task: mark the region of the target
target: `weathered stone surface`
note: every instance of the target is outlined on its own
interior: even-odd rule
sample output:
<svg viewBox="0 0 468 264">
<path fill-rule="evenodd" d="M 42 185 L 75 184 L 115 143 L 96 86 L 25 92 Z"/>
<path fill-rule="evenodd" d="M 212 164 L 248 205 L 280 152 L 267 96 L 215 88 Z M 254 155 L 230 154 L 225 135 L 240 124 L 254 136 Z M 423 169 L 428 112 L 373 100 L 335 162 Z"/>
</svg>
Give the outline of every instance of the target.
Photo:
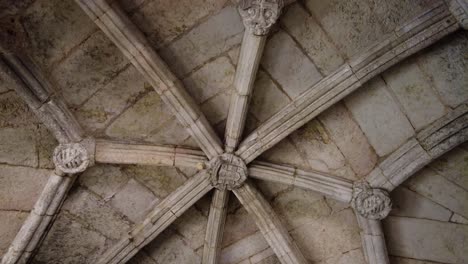
<svg viewBox="0 0 468 264">
<path fill-rule="evenodd" d="M 106 133 L 109 136 L 118 138 L 133 139 L 139 139 L 149 136 L 153 131 L 158 130 L 168 121 L 173 117 L 169 109 L 156 92 L 150 92 L 142 98 L 131 107 L 128 109 L 121 115 L 107 128 Z"/>
<path fill-rule="evenodd" d="M 345 252 L 336 256 L 331 257 L 325 260 L 318 262 L 318 264 L 365 264 L 366 262 L 364 258 L 363 253 L 361 249 L 357 249 L 346 252 Z"/>
<path fill-rule="evenodd" d="M 334 44 L 327 35 L 316 20 L 305 10 L 298 4 L 292 4 L 281 18 L 281 22 L 296 41 L 298 41 L 301 46 L 312 59 L 315 64 L 322 74 L 327 75 L 331 73 L 344 63 L 344 61 L 338 51 Z"/>
<path fill-rule="evenodd" d="M 410 60 L 388 70 L 383 75 L 388 87 L 392 90 L 403 107 L 406 114 L 417 131 L 441 117 L 446 113 L 443 105 L 439 100 L 433 90 L 429 81 L 424 74 L 423 74 L 414 60 Z"/>
<path fill-rule="evenodd" d="M 450 222 L 461 224 L 468 225 L 468 219 L 461 216 L 455 213 L 451 216 Z"/>
<path fill-rule="evenodd" d="M 359 176 L 363 176 L 370 172 L 374 167 L 377 161 L 377 157 L 373 149 L 368 142 L 367 138 L 361 130 L 359 126 L 353 119 L 351 115 L 343 104 L 338 104 L 322 114 L 319 118 L 324 124 L 327 129 L 328 133 L 350 164 L 353 170 Z"/>
<path fill-rule="evenodd" d="M 81 104 L 97 91 L 103 87 L 121 71 L 128 63 L 124 58 L 122 54 L 114 44 L 101 32 L 96 32 L 89 38 L 77 49 L 72 52 L 67 58 L 60 62 L 55 69 L 51 72 L 51 76 L 61 90 L 64 95 L 73 94 L 73 96 L 65 96 L 65 99 L 70 106 L 76 106 Z"/>
<path fill-rule="evenodd" d="M 199 148 L 198 144 L 191 138 L 186 129 L 180 125 L 180 122 L 174 118 L 173 118 L 166 122 L 165 122 L 161 129 L 155 131 L 145 138 L 145 142 L 146 141 L 158 144 L 169 145 L 176 145 L 197 148 Z"/>
<path fill-rule="evenodd" d="M 351 209 L 347 209 L 327 217 L 315 219 L 304 225 L 292 231 L 291 234 L 297 243 L 302 249 L 307 259 L 311 262 L 324 260 L 334 256 L 360 247 L 359 228 L 357 225 L 355 216 Z"/>
<path fill-rule="evenodd" d="M 75 189 L 69 193 L 68 197 L 62 208 L 64 210 L 68 213 L 73 216 L 76 221 L 78 218 L 80 223 L 88 228 L 96 231 L 111 239 L 118 239 L 127 233 L 130 228 L 130 223 L 124 219 L 118 212 L 107 204 L 106 204 L 96 196 L 83 189 Z"/>
<path fill-rule="evenodd" d="M 420 260 L 411 259 L 399 257 L 390 257 L 391 263 L 400 264 L 432 264 L 435 262 L 432 262 Z"/>
<path fill-rule="evenodd" d="M 242 239 L 224 248 L 221 253 L 221 263 L 232 264 L 238 263 L 243 260 L 251 256 L 268 248 L 268 244 L 265 240 L 260 232 L 257 232 Z"/>
<path fill-rule="evenodd" d="M 250 108 L 250 112 L 261 122 L 265 121 L 276 113 L 290 102 L 290 100 L 286 94 L 277 86 L 265 72 L 260 70 L 257 75 L 256 81 L 254 85 Z"/>
<path fill-rule="evenodd" d="M 201 263 L 201 258 L 195 253 L 193 249 L 186 245 L 183 240 L 179 235 L 175 233 L 170 231 L 166 231 L 159 237 L 146 247 L 148 253 L 157 263 L 178 264 L 194 264 Z"/>
<path fill-rule="evenodd" d="M 27 218 L 28 214 L 27 212 L 11 211 L 6 211 L 0 210 L 0 222 L 2 223 L 0 226 L 0 256 L 5 254 L 10 244 L 13 240 L 20 229 L 25 219 Z"/>
<path fill-rule="evenodd" d="M 447 153 L 430 164 L 430 167 L 443 177 L 467 190 L 468 190 L 468 177 L 465 176 L 468 175 L 468 150 L 464 150 L 463 148 L 457 148 Z"/>
<path fill-rule="evenodd" d="M 92 96 L 87 102 L 76 111 L 77 118 L 83 126 L 85 128 L 89 131 L 96 131 L 104 128 L 117 116 L 134 103 L 137 98 L 145 91 L 145 88 L 149 88 L 140 74 L 133 66 L 130 66 L 122 72 L 106 85 Z"/>
<path fill-rule="evenodd" d="M 287 164 L 295 166 L 302 168 L 309 168 L 309 160 L 306 160 L 302 157 L 300 152 L 292 142 L 291 138 L 287 138 L 281 141 L 274 147 L 264 152 L 260 157 L 261 160 L 282 164 Z M 326 170 L 326 166 L 322 163 L 314 162 L 312 167 L 318 170 Z"/>
<path fill-rule="evenodd" d="M 272 36 L 266 45 L 261 64 L 282 87 L 285 92 L 292 98 L 296 98 L 296 97 L 314 84 L 318 82 L 322 77 L 316 67 L 304 54 L 290 36 L 283 31 L 280 31 Z M 281 49 L 281 53 L 277 51 Z"/>
<path fill-rule="evenodd" d="M 397 217 L 389 217 L 384 223 L 385 232 L 388 243 L 389 253 L 392 255 L 416 259 L 422 259 L 444 263 L 465 263 L 468 259 L 468 253 L 466 250 L 466 244 L 465 239 L 468 234 L 468 228 L 467 226 L 420 219 Z"/>
<path fill-rule="evenodd" d="M 317 120 L 313 120 L 291 134 L 290 138 L 299 151 L 306 159 L 311 168 L 321 171 L 327 172 L 331 170 L 338 169 L 344 166 L 346 161 L 343 155 L 329 136 L 322 124 Z"/>
<path fill-rule="evenodd" d="M 142 251 L 141 251 L 127 263 L 132 264 L 159 264 L 155 262 L 155 260 L 148 256 L 148 254 Z"/>
<path fill-rule="evenodd" d="M 157 197 L 161 199 L 165 197 L 174 191 L 178 187 L 182 185 L 186 180 L 185 175 L 179 172 L 177 168 L 170 167 L 144 166 L 127 166 L 123 169 L 128 175 L 132 176 L 151 190 Z"/>
<path fill-rule="evenodd" d="M 241 206 L 236 198 L 232 197 L 230 200 L 228 215 L 227 214 L 222 244 L 224 248 L 228 248 L 230 244 L 231 245 L 236 243 L 244 238 L 248 237 L 248 236 L 258 232 L 258 228 L 253 220 L 248 214 L 246 210 Z"/>
<path fill-rule="evenodd" d="M 36 136 L 37 130 L 32 125 L 27 127 L 11 128 L 0 128 L 0 163 L 4 163 L 14 165 L 20 165 L 25 166 L 34 167 L 38 166 L 38 160 L 36 144 Z"/>
<path fill-rule="evenodd" d="M 31 46 L 32 50 L 31 54 L 37 62 L 45 69 L 51 70 L 54 63 L 67 56 L 70 51 L 77 46 L 94 32 L 96 28 L 92 22 L 85 16 L 77 5 L 72 0 L 58 1 L 40 0 L 42 1 L 35 1 L 27 10 L 23 16 L 22 22 L 31 42 Z"/>
<path fill-rule="evenodd" d="M 43 243 L 33 261 L 33 263 L 49 263 L 53 264 L 74 263 L 95 263 L 105 248 L 106 238 L 101 234 L 93 230 L 63 214 L 60 214 L 52 228 Z"/>
<path fill-rule="evenodd" d="M 393 205 L 393 209 L 389 215 L 424 219 L 428 219 L 440 221 L 447 221 L 450 219 L 452 212 L 429 199 L 410 190 L 404 187 L 398 187 L 391 193 L 391 197 Z"/>
<path fill-rule="evenodd" d="M 8 92 L 4 94 L 0 94 L 0 127 L 18 127 L 28 125 L 32 123 L 37 123 L 38 121 L 33 113 L 18 95 L 14 92 Z M 4 82 L 1 78 L 0 81 Z"/>
<path fill-rule="evenodd" d="M 406 117 L 399 109 L 397 104 L 386 89 L 385 84 L 380 78 L 376 78 L 352 95 L 345 99 L 346 104 L 363 131 L 368 138 L 370 143 L 374 148 L 379 156 L 384 156 L 390 153 L 403 143 L 414 134 L 413 128 Z"/>
<path fill-rule="evenodd" d="M 207 1 L 201 0 L 189 0 L 177 1 L 166 0 L 156 2 L 152 1 L 146 2 L 139 6 L 135 12 L 131 17 L 132 21 L 137 24 L 142 31 L 148 36 L 150 40 L 156 47 L 164 45 L 193 27 L 199 21 L 203 18 L 220 9 L 226 4 L 227 0 L 220 0 L 222 1 L 212 0 Z"/>
<path fill-rule="evenodd" d="M 345 1 L 335 0 L 331 1 L 307 0 L 305 3 L 308 9 L 315 17 L 322 26 L 326 32 L 332 39 L 340 51 L 349 57 L 378 40 L 383 36 L 383 27 L 377 22 L 377 17 L 372 11 L 368 1 Z"/>
<path fill-rule="evenodd" d="M 49 131 L 48 131 L 46 127 L 42 125 L 38 126 L 36 135 L 37 139 L 37 146 L 39 162 L 39 168 L 49 169 L 53 169 L 54 165 L 52 159 L 53 152 L 58 143 L 53 134 Z"/>
<path fill-rule="evenodd" d="M 154 206 L 158 201 L 158 200 L 152 192 L 143 185 L 131 178 L 126 185 L 118 192 L 115 195 L 110 201 L 110 204 L 134 222 L 138 222 L 144 218 L 147 214 Z"/>
<path fill-rule="evenodd" d="M 187 243 L 190 248 L 195 249 L 202 247 L 204 242 L 206 229 L 207 229 L 207 217 L 194 207 L 188 209 L 184 214 L 173 223 L 174 227 L 178 234 L 182 236 L 185 243 Z"/>
<path fill-rule="evenodd" d="M 0 209 L 7 210 L 22 210 L 27 211 L 31 210 L 40 194 L 48 179 L 50 171 L 21 167 L 13 167 L 5 165 L 0 165 Z"/>
<path fill-rule="evenodd" d="M 214 15 L 209 19 L 193 29 L 185 35 L 160 51 L 160 54 L 173 70 L 178 77 L 182 77 L 189 73 L 196 68 L 200 66 L 211 58 L 218 56 L 222 53 L 229 50 L 233 47 L 241 42 L 244 27 L 237 11 L 235 7 L 229 6 L 223 9 L 218 13 Z"/>
<path fill-rule="evenodd" d="M 453 183 L 429 169 L 424 169 L 416 174 L 405 183 L 410 189 L 434 201 L 435 202 L 444 206 L 452 211 L 457 213 L 465 217 L 468 217 L 468 203 L 465 202 L 468 200 L 468 191 Z"/>
<path fill-rule="evenodd" d="M 444 103 L 452 107 L 455 107 L 468 99 L 468 89 L 466 89 L 468 82 L 468 76 L 465 74 L 468 70 L 468 64 L 466 59 L 463 54 L 466 54 L 468 50 L 468 36 L 465 30 L 451 36 L 446 40 L 442 41 L 441 43 L 430 48 L 418 58 L 419 64 L 421 68 L 431 79 L 437 91 L 440 95 Z"/>
<path fill-rule="evenodd" d="M 79 180 L 80 185 L 84 186 L 88 189 L 102 197 L 103 199 L 108 200 L 112 198 L 128 181 L 129 177 L 121 171 L 121 169 L 115 166 L 109 165 L 100 164 L 90 168 L 80 175 Z"/>
</svg>

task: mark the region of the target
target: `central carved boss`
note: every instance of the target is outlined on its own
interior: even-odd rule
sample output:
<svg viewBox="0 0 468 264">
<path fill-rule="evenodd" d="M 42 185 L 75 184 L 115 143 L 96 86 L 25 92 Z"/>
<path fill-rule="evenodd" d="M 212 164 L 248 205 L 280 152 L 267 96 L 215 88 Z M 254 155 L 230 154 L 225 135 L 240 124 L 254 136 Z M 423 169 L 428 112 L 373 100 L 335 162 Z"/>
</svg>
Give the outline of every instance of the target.
<svg viewBox="0 0 468 264">
<path fill-rule="evenodd" d="M 241 186 L 247 178 L 247 167 L 243 160 L 235 155 L 226 153 L 217 157 L 210 162 L 211 168 L 211 182 L 214 187 L 220 190 L 232 190 L 237 188 Z"/>
</svg>

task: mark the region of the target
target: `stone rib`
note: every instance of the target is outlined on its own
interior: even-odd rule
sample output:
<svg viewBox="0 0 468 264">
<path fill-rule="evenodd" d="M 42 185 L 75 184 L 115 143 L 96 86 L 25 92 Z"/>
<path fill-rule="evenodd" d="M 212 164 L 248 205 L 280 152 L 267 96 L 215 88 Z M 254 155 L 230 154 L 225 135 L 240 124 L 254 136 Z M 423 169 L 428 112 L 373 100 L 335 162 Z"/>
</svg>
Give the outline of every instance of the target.
<svg viewBox="0 0 468 264">
<path fill-rule="evenodd" d="M 136 226 L 126 237 L 121 240 L 109 250 L 105 253 L 98 263 L 102 264 L 119 263 L 125 263 L 138 253 L 139 250 L 148 244 L 154 239 L 198 200 L 212 189 L 209 179 L 207 175 L 206 171 L 202 171 L 188 180 L 187 182 L 160 202 L 149 214 L 144 221 Z"/>
<path fill-rule="evenodd" d="M 226 190 L 215 190 L 212 201 L 209 214 L 204 245 L 203 256 L 202 264 L 215 264 L 219 262 L 219 256 L 221 249 L 223 237 L 225 221 L 227 213 L 227 209 L 229 198 L 229 192 Z"/>
<path fill-rule="evenodd" d="M 27 103 L 30 108 L 38 117 L 42 122 L 54 135 L 57 140 L 61 143 L 74 142 L 78 142 L 82 140 L 84 134 L 83 130 L 71 112 L 61 98 L 52 94 L 53 89 L 50 84 L 43 76 L 34 64 L 27 56 L 9 53 L 0 54 L 0 69 L 8 74 L 14 82 L 15 85 L 12 87 L 21 98 Z"/>
<path fill-rule="evenodd" d="M 201 148 L 210 159 L 223 153 L 222 145 L 220 140 L 200 109 L 184 88 L 180 80 L 173 74 L 165 63 L 153 49 L 141 31 L 131 22 L 118 5 L 116 1 L 109 3 L 104 0 L 75 0 L 97 25 L 114 43 L 149 82 L 175 115 L 181 124 L 185 127 Z"/>
<path fill-rule="evenodd" d="M 415 173 L 428 164 L 442 155 L 468 139 L 468 104 L 461 105 L 436 121 L 427 128 L 420 132 L 416 137 L 409 140 L 403 145 L 392 153 L 375 168 L 366 178 L 372 187 L 385 189 L 391 191 Z"/>
<path fill-rule="evenodd" d="M 225 148 L 228 153 L 232 153 L 236 148 L 239 142 L 243 132 L 248 111 L 249 104 L 258 69 L 265 45 L 266 40 L 266 36 L 258 36 L 254 35 L 247 29 L 244 34 L 234 83 L 234 90 L 231 99 L 229 112 L 226 126 L 225 143 L 226 144 Z"/>
<path fill-rule="evenodd" d="M 349 180 L 322 172 L 309 170 L 309 171 L 300 170 L 294 167 L 263 162 L 254 162 L 249 168 L 249 176 L 256 179 L 285 184 L 294 186 L 308 190 L 314 191 L 342 202 L 349 203 L 352 198 L 352 189 L 353 183 Z"/>
<path fill-rule="evenodd" d="M 302 126 L 361 86 L 365 82 L 413 54 L 436 42 L 445 36 L 457 30 L 461 27 L 449 11 L 445 3 L 441 2 L 420 16 L 392 32 L 390 36 L 356 57 L 333 73 L 310 88 L 259 127 L 241 143 L 236 154 L 249 163 L 262 153 L 276 144 L 297 129 Z"/>
<path fill-rule="evenodd" d="M 96 141 L 96 151 L 95 158 L 97 163 L 122 164 L 133 164 L 148 165 L 189 167 L 200 169 L 204 169 L 207 159 L 202 151 L 179 147 L 141 144 L 104 140 L 101 139 Z"/>
<path fill-rule="evenodd" d="M 376 220 L 370 220 L 363 217 L 358 214 L 356 214 L 361 231 L 360 233 L 363 247 L 363 251 L 367 264 L 390 264 L 386 245 L 383 230 L 380 221 Z"/>
<path fill-rule="evenodd" d="M 45 237 L 48 228 L 55 218 L 58 210 L 61 206 L 65 198 L 75 179 L 75 176 L 65 177 L 59 173 L 53 172 L 41 194 L 35 204 L 33 209 L 28 217 L 25 221 L 9 248 L 7 252 L 3 257 L 1 264 L 7 264 L 26 263 L 39 245 Z"/>
<path fill-rule="evenodd" d="M 282 264 L 307 264 L 307 261 L 281 221 L 269 204 L 258 190 L 253 186 L 251 182 L 247 181 L 243 186 L 237 189 L 233 190 L 234 193 L 248 212 L 254 219 L 261 232 Z"/>
</svg>

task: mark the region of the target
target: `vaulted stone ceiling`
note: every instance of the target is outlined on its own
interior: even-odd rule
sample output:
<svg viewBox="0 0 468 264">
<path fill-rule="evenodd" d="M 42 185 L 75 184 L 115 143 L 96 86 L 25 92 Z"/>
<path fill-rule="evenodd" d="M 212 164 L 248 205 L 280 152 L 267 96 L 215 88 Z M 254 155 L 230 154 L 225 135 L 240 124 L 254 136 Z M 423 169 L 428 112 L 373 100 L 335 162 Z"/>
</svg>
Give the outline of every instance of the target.
<svg viewBox="0 0 468 264">
<path fill-rule="evenodd" d="M 360 0 L 242 1 L 239 11 L 235 0 L 112 0 L 0 0 L 1 43 L 0 64 L 0 253 L 3 263 L 34 263 L 232 263 L 411 264 L 468 262 L 468 174 L 467 170 L 468 80 L 467 3 L 463 0 L 388 0 Z M 258 4 L 266 21 L 258 21 Z"/>
</svg>

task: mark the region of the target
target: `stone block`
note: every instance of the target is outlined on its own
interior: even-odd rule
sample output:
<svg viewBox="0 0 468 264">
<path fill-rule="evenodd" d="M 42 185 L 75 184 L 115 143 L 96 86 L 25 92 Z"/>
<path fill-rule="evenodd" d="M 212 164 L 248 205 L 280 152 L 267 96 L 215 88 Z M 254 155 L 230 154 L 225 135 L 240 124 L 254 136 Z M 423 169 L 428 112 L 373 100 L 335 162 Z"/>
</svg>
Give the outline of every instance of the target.
<svg viewBox="0 0 468 264">
<path fill-rule="evenodd" d="M 250 106 L 250 111 L 260 122 L 264 122 L 275 114 L 288 104 L 291 100 L 278 86 L 264 71 L 260 70 L 257 75 L 253 90 L 252 95 Z"/>
<path fill-rule="evenodd" d="M 466 225 L 468 225 L 468 219 L 464 217 L 454 213 L 451 218 L 450 221 L 450 222 L 455 223 Z"/>
<path fill-rule="evenodd" d="M 228 209 L 228 214 L 226 218 L 222 244 L 223 247 L 227 247 L 232 244 L 233 244 L 254 233 L 258 232 L 258 229 L 254 221 L 248 214 L 244 207 L 241 206 L 236 198 L 231 198 Z"/>
<path fill-rule="evenodd" d="M 390 259 L 391 263 L 400 264 L 432 264 L 435 262 L 431 262 L 422 260 L 410 259 L 406 258 L 398 257 L 391 256 Z"/>
<path fill-rule="evenodd" d="M 432 81 L 437 91 L 445 104 L 453 108 L 464 102 L 468 99 L 468 89 L 465 88 L 468 86 L 468 79 L 465 74 L 468 70 L 468 65 L 464 56 L 468 51 L 468 36 L 465 31 L 461 31 L 450 36 L 436 45 L 431 47 L 420 56 L 418 58 L 419 64 L 421 68 L 428 76 Z"/>
<path fill-rule="evenodd" d="M 177 234 L 171 231 L 166 230 L 151 243 L 146 247 L 148 253 L 157 263 L 172 264 L 194 264 L 201 263 L 201 257 L 196 254 L 194 250 L 186 245 L 181 237 Z"/>
<path fill-rule="evenodd" d="M 391 197 L 393 205 L 393 209 L 390 214 L 394 216 L 399 216 L 415 218 L 428 219 L 440 221 L 447 221 L 450 219 L 452 212 L 442 206 L 423 196 L 404 187 L 398 187 L 391 193 Z"/>
<path fill-rule="evenodd" d="M 157 263 L 143 251 L 139 251 L 138 254 L 133 257 L 128 263 L 131 264 L 159 264 Z"/>
<path fill-rule="evenodd" d="M 126 234 L 130 228 L 130 223 L 123 219 L 122 215 L 103 201 L 93 194 L 81 188 L 71 190 L 62 208 L 77 219 L 81 220 L 80 222 L 87 225 L 110 239 L 117 240 Z"/>
<path fill-rule="evenodd" d="M 345 252 L 341 254 L 337 254 L 337 256 L 331 257 L 325 260 L 318 262 L 318 264 L 365 264 L 366 262 L 363 254 L 362 249 L 356 249 L 348 252 Z"/>
<path fill-rule="evenodd" d="M 329 75 L 345 62 L 344 61 L 334 43 L 330 39 L 318 23 L 306 10 L 296 3 L 290 6 L 281 18 L 281 24 L 283 24 L 291 35 L 301 46 L 307 54 L 313 61 L 322 74 Z"/>
<path fill-rule="evenodd" d="M 316 67 L 297 45 L 291 37 L 285 31 L 279 31 L 270 38 L 266 45 L 262 59 L 261 64 L 264 68 L 282 87 L 289 97 L 293 99 L 297 97 L 303 92 L 312 86 L 320 80 L 322 76 Z"/>
<path fill-rule="evenodd" d="M 424 169 L 408 180 L 405 184 L 407 186 L 412 190 L 437 203 L 447 208 L 452 211 L 465 217 L 468 217 L 468 200 L 468 191 L 453 183 L 429 169 Z"/>
<path fill-rule="evenodd" d="M 349 112 L 343 104 L 337 104 L 319 116 L 319 118 L 325 126 L 330 136 L 348 161 L 355 173 L 359 176 L 367 175 L 374 167 L 377 161 L 377 155 L 359 126 L 353 119 Z"/>
<path fill-rule="evenodd" d="M 218 124 L 222 121 L 227 119 L 229 110 L 232 89 L 226 89 L 213 97 L 209 99 L 201 105 L 201 109 L 210 123 L 211 124 Z"/>
<path fill-rule="evenodd" d="M 292 142 L 291 138 L 286 138 L 280 142 L 270 149 L 266 150 L 260 157 L 261 160 L 282 164 L 286 164 L 300 167 L 301 168 L 309 168 L 309 160 L 306 160 L 302 157 L 300 152 Z M 314 165 L 317 170 L 324 169 L 325 171 L 326 167 L 322 163 L 318 164 L 314 163 Z"/>
<path fill-rule="evenodd" d="M 435 262 L 448 263 L 466 263 L 468 259 L 468 253 L 466 250 L 465 238 L 468 234 L 468 226 L 454 224 L 427 220 L 391 216 L 384 221 L 384 227 L 389 253 L 391 255 L 415 259 L 422 259 Z"/>
<path fill-rule="evenodd" d="M 317 120 L 313 120 L 308 123 L 291 134 L 290 138 L 299 151 L 306 160 L 310 166 L 312 168 L 320 171 L 327 172 L 341 168 L 345 166 L 346 160 L 336 145 L 330 138 L 322 124 Z"/>
<path fill-rule="evenodd" d="M 206 64 L 182 80 L 187 90 L 197 103 L 200 104 L 206 101 L 223 90 L 230 89 L 234 78 L 235 70 L 228 58 L 224 56 Z"/>
<path fill-rule="evenodd" d="M 64 57 L 74 48 L 96 31 L 96 27 L 92 21 L 83 13 L 78 5 L 71 0 L 40 0 L 33 3 L 26 11 L 22 18 L 22 22 L 31 42 L 31 54 L 36 62 L 40 64 L 44 70 L 52 70 L 53 64 Z"/>
<path fill-rule="evenodd" d="M 36 256 L 32 261 L 36 263 L 60 264 L 67 263 L 97 263 L 97 261 L 102 255 L 106 249 L 106 238 L 101 234 L 84 226 L 80 223 L 73 220 L 70 217 L 60 214 L 46 237 Z"/>
<path fill-rule="evenodd" d="M 202 247 L 204 243 L 207 226 L 207 217 L 205 216 L 199 211 L 193 207 L 191 207 L 179 218 L 173 223 L 174 229 L 182 236 L 184 241 L 188 244 L 190 248 L 195 249 Z"/>
<path fill-rule="evenodd" d="M 384 29 L 378 20 L 378 16 L 374 14 L 373 10 L 368 1 L 353 0 L 349 1 L 333 0 L 329 1 L 313 0 L 306 0 L 305 4 L 308 9 L 322 26 L 326 33 L 330 36 L 337 47 L 348 58 L 369 46 L 373 43 L 381 39 L 384 34 Z"/>
<path fill-rule="evenodd" d="M 379 78 L 375 78 L 355 93 L 345 99 L 346 105 L 363 131 L 366 135 L 370 143 L 374 148 L 380 157 L 387 155 L 397 148 L 415 133 L 406 116 L 400 110 L 397 104 L 392 98 L 390 94 L 385 87 L 385 83 Z"/>
<path fill-rule="evenodd" d="M 266 241 L 263 236 L 260 232 L 257 232 L 244 238 L 222 249 L 220 259 L 221 263 L 230 264 L 235 264 L 240 262 L 243 260 L 247 259 L 251 256 L 256 254 L 264 250 L 269 247 L 268 243 Z"/>
<path fill-rule="evenodd" d="M 221 9 L 228 1 L 224 0 L 219 1 L 215 0 L 182 0 L 178 1 L 166 0 L 161 1 L 153 1 L 145 2 L 131 15 L 131 19 L 148 37 L 154 46 L 159 47 L 173 40 L 173 39 L 194 27 L 201 19 Z"/>
<path fill-rule="evenodd" d="M 85 172 L 81 174 L 78 180 L 80 184 L 100 196 L 105 200 L 109 200 L 128 182 L 129 178 L 126 174 L 123 173 L 119 167 L 111 165 L 99 164 L 87 169 Z"/>
<path fill-rule="evenodd" d="M 186 34 L 169 45 L 160 50 L 160 54 L 179 78 L 183 77 L 212 58 L 216 57 L 232 48 L 241 42 L 244 29 L 241 19 L 235 7 L 227 6 L 204 22 L 191 30 Z"/>
<path fill-rule="evenodd" d="M 28 217 L 29 213 L 25 212 L 11 211 L 0 211 L 0 222 L 2 223 L 0 226 L 0 256 L 6 253 L 10 244 L 13 240 L 20 229 L 25 219 Z"/>
<path fill-rule="evenodd" d="M 37 117 L 34 114 L 19 96 L 15 92 L 11 91 L 0 95 L 0 127 L 17 127 L 29 125 L 32 123 L 37 123 L 38 121 Z M 0 76 L 0 83 L 3 81 Z"/>
<path fill-rule="evenodd" d="M 5 165 L 0 165 L 0 209 L 5 210 L 17 210 L 28 211 L 32 209 L 37 199 L 38 198 L 47 182 L 50 171 L 46 170 L 21 167 L 13 167 Z"/>
<path fill-rule="evenodd" d="M 36 143 L 36 139 L 37 129 L 31 125 L 27 127 L 9 128 L 0 128 L 0 163 L 4 163 L 12 165 L 18 165 L 32 167 L 38 167 L 38 159 Z"/>
<path fill-rule="evenodd" d="M 132 221 L 136 223 L 141 221 L 153 208 L 155 204 L 159 202 L 156 196 L 148 189 L 143 185 L 131 178 L 128 183 L 110 200 L 110 204 L 126 216 Z"/>
<path fill-rule="evenodd" d="M 153 142 L 157 144 L 170 145 L 186 146 L 195 148 L 199 148 L 198 144 L 193 141 L 188 132 L 179 122 L 177 119 L 173 118 L 166 122 L 162 125 L 162 129 L 157 130 L 145 139 L 145 141 Z M 188 139 L 191 142 L 187 143 Z"/>
<path fill-rule="evenodd" d="M 383 76 L 388 86 L 393 92 L 401 104 L 406 114 L 416 130 L 419 130 L 441 117 L 445 114 L 445 109 L 443 104 L 441 103 L 432 89 L 431 84 L 415 62 L 413 59 L 399 64 L 398 66 L 392 68 L 384 73 Z"/>
<path fill-rule="evenodd" d="M 76 117 L 82 126 L 89 131 L 93 132 L 104 128 L 117 116 L 134 103 L 137 98 L 147 89 L 153 89 L 147 85 L 141 75 L 133 66 L 130 66 L 122 72 L 106 85 L 92 96 L 88 101 L 76 111 Z"/>
<path fill-rule="evenodd" d="M 309 262 L 318 262 L 349 251 L 361 247 L 361 242 L 359 232 L 360 230 L 357 224 L 355 215 L 351 209 L 347 209 L 331 215 L 331 216 L 313 220 L 306 224 L 292 231 L 291 234 L 298 245 Z"/>
<path fill-rule="evenodd" d="M 111 80 L 119 74 L 128 63 L 119 50 L 101 31 L 97 31 L 76 49 L 66 58 L 58 64 L 51 73 L 51 78 L 58 86 L 57 88 L 61 90 L 67 103 L 72 107 L 77 106 L 83 103 L 97 91 L 103 87 Z"/>
<path fill-rule="evenodd" d="M 186 182 L 186 178 L 184 174 L 180 173 L 179 170 L 173 167 L 144 166 L 125 166 L 123 170 L 128 175 L 136 179 L 142 183 L 154 193 L 158 198 L 162 199 L 164 198 Z"/>
<path fill-rule="evenodd" d="M 106 130 L 106 134 L 112 137 L 128 139 L 140 139 L 145 138 L 152 134 L 155 130 L 159 130 L 165 123 L 173 118 L 170 110 L 157 93 L 152 91 L 139 100 L 132 106 L 122 113 Z"/>
<path fill-rule="evenodd" d="M 48 169 L 52 169 L 56 167 L 52 160 L 52 156 L 55 148 L 59 144 L 52 133 L 43 125 L 38 126 L 36 135 L 37 139 L 37 146 L 39 162 L 39 168 Z"/>
<path fill-rule="evenodd" d="M 430 167 L 443 177 L 456 184 L 468 190 L 468 177 L 466 177 L 468 174 L 468 151 L 461 148 L 455 148 L 455 149 L 445 154 L 430 164 Z"/>
</svg>

